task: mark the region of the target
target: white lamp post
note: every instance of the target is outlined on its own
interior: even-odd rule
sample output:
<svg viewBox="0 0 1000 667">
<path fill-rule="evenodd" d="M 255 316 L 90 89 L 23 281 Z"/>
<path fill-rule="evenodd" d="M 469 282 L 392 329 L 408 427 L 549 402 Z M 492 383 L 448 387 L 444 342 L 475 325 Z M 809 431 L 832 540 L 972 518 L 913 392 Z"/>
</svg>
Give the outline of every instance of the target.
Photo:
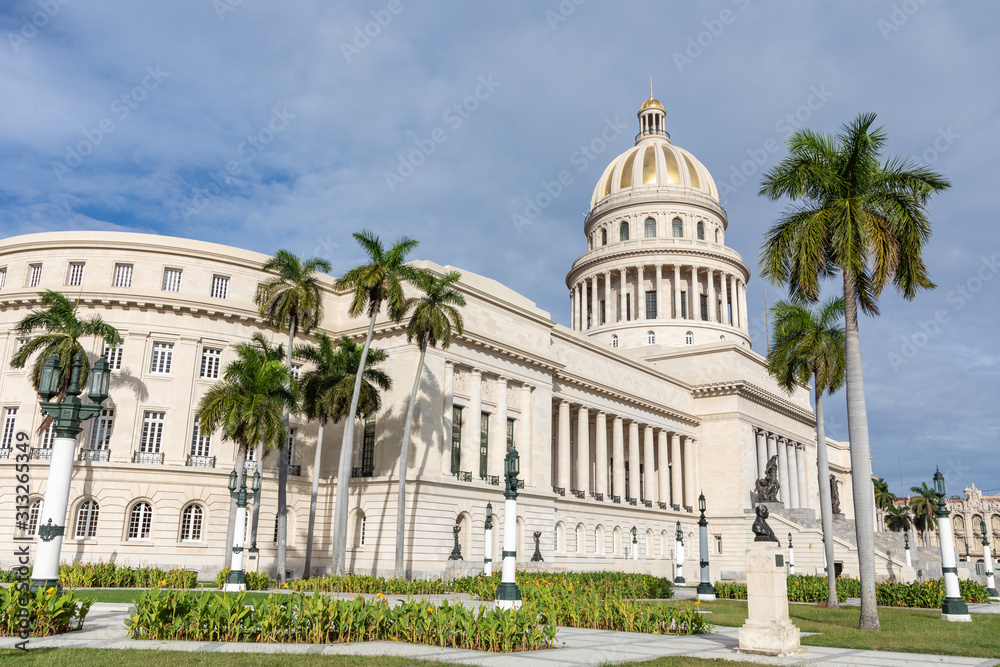
<svg viewBox="0 0 1000 667">
<path fill-rule="evenodd" d="M 934 475 L 934 484 L 935 494 L 938 498 L 937 517 L 943 574 L 945 587 L 945 597 L 942 607 L 942 619 L 955 622 L 972 622 L 967 606 L 961 597 L 952 529 L 950 517 L 950 513 L 946 507 L 944 478 L 938 469 Z"/>
<path fill-rule="evenodd" d="M 83 356 L 77 352 L 71 363 L 70 376 L 65 398 L 57 404 L 50 400 L 59 393 L 62 371 L 58 356 L 52 355 L 44 362 L 39 383 L 40 410 L 55 421 L 55 433 L 45 495 L 38 530 L 39 542 L 31 578 L 30 590 L 60 588 L 58 578 L 61 546 L 63 541 L 77 438 L 81 430 L 81 422 L 92 418 L 101 412 L 101 403 L 108 398 L 110 374 L 108 361 L 102 356 L 91 369 L 89 394 L 92 404 L 86 405 L 80 401 L 80 381 L 83 365 Z"/>
<path fill-rule="evenodd" d="M 908 536 L 908 533 L 904 533 L 904 544 L 905 560 L 907 568 L 912 567 L 911 553 Z"/>
<path fill-rule="evenodd" d="M 683 537 L 679 520 L 676 524 L 675 548 L 676 560 L 676 575 L 674 581 L 677 584 L 684 584 L 685 580 L 683 576 L 684 550 Z"/>
<path fill-rule="evenodd" d="M 632 560 L 638 560 L 637 535 L 637 529 L 634 525 L 632 528 Z"/>
<path fill-rule="evenodd" d="M 795 574 L 794 551 L 792 541 L 792 534 L 788 533 L 788 555 L 789 574 Z"/>
<path fill-rule="evenodd" d="M 516 549 L 516 532 L 517 492 L 519 468 L 519 456 L 515 448 L 511 448 L 507 453 L 505 460 L 505 508 L 503 542 L 502 559 L 502 573 L 501 584 L 497 587 L 495 606 L 501 609 L 516 609 L 522 607 L 521 594 L 515 579 Z"/>
<path fill-rule="evenodd" d="M 1000 600 L 1000 595 L 996 589 L 991 548 L 987 534 L 985 521 L 981 519 L 981 530 L 983 537 L 982 541 L 983 549 L 983 559 L 985 567 L 985 575 L 989 598 L 995 600 Z"/>
<path fill-rule="evenodd" d="M 223 589 L 226 592 L 246 590 L 245 577 L 243 566 L 243 549 L 246 537 L 247 507 L 249 497 L 254 496 L 260 491 L 261 478 L 259 470 L 255 472 L 252 479 L 251 491 L 248 492 L 246 484 L 247 473 L 244 468 L 242 475 L 242 481 L 237 489 L 238 474 L 236 470 L 231 471 L 229 482 L 230 494 L 237 502 L 236 525 L 232 550 L 233 554 L 230 572 Z"/>
<path fill-rule="evenodd" d="M 492 521 L 492 503 L 487 503 L 486 517 L 484 535 L 484 575 L 488 577 L 492 576 L 492 530 L 493 526 Z"/>
</svg>

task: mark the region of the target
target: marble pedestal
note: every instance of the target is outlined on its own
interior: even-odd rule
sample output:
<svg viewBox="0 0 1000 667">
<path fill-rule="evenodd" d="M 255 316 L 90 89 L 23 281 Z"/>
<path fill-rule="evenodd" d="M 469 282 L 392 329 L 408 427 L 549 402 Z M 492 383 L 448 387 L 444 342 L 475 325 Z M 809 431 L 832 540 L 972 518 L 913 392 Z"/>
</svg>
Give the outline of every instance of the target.
<svg viewBox="0 0 1000 667">
<path fill-rule="evenodd" d="M 747 583 L 748 619 L 739 631 L 739 651 L 776 656 L 789 655 L 805 652 L 800 645 L 800 631 L 789 619 L 786 575 L 782 551 L 779 542 L 751 542 L 747 552 Z"/>
</svg>

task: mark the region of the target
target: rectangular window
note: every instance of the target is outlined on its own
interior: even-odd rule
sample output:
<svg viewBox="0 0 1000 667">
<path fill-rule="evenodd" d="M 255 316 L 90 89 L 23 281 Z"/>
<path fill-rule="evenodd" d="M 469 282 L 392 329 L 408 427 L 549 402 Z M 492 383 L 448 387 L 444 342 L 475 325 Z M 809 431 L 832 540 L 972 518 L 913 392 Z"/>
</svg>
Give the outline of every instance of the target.
<svg viewBox="0 0 1000 667">
<path fill-rule="evenodd" d="M 67 282 L 68 286 L 82 286 L 84 271 L 85 264 L 82 262 L 71 262 L 69 265 L 69 270 Z"/>
<path fill-rule="evenodd" d="M 123 350 L 123 345 L 112 346 L 105 342 L 103 351 L 103 355 L 107 360 L 109 364 L 109 369 L 113 371 L 121 369 Z"/>
<path fill-rule="evenodd" d="M 139 451 L 143 453 L 159 453 L 161 447 L 165 416 L 165 412 L 157 412 L 145 411 L 144 416 L 139 447 Z"/>
<path fill-rule="evenodd" d="M 366 538 L 365 531 L 366 533 L 366 517 L 362 517 L 360 523 L 360 528 L 359 526 L 360 533 L 358 542 L 360 547 L 364 547 Z"/>
<path fill-rule="evenodd" d="M 626 305 L 625 320 L 627 321 L 631 321 L 631 294 L 625 294 L 625 307 Z"/>
<path fill-rule="evenodd" d="M 196 418 L 193 425 L 192 440 L 190 454 L 193 456 L 210 456 L 211 442 L 211 433 L 202 433 L 200 427 L 200 420 Z"/>
<path fill-rule="evenodd" d="M 102 409 L 100 413 L 94 420 L 90 435 L 89 448 L 93 450 L 105 450 L 109 449 L 110 441 L 114 419 L 114 408 L 109 409 Z"/>
<path fill-rule="evenodd" d="M 255 462 L 256 460 L 257 451 L 256 446 L 248 447 L 245 459 L 247 463 Z"/>
<path fill-rule="evenodd" d="M 51 449 L 54 443 L 56 423 L 54 419 L 49 427 L 42 433 L 40 441 L 40 447 L 43 449 Z"/>
<path fill-rule="evenodd" d="M 629 461 L 624 461 L 624 484 L 625 494 L 626 498 L 630 498 L 629 493 L 630 486 L 629 479 L 630 481 Z"/>
<path fill-rule="evenodd" d="M 644 487 L 644 477 L 645 479 L 644 470 L 644 466 L 641 462 L 639 465 L 639 477 L 640 475 L 639 484 L 639 497 L 641 500 L 645 500 Z"/>
<path fill-rule="evenodd" d="M 365 423 L 362 446 L 362 476 L 369 477 L 373 476 L 374 462 L 375 436 L 375 422 L 374 418 L 369 418 Z"/>
<path fill-rule="evenodd" d="M 515 434 L 515 419 L 511 418 L 508 418 L 506 427 L 507 445 L 506 449 L 509 451 L 515 447 L 514 432 Z"/>
<path fill-rule="evenodd" d="M 114 270 L 113 287 L 126 288 L 130 287 L 132 278 L 133 268 L 133 264 L 116 264 Z"/>
<path fill-rule="evenodd" d="M 723 553 L 722 548 L 722 537 L 720 536 L 715 536 L 716 546 L 716 550 L 717 554 L 721 554 Z"/>
<path fill-rule="evenodd" d="M 708 299 L 707 295 L 703 294 L 699 296 L 700 298 L 701 320 L 706 321 L 708 320 Z"/>
<path fill-rule="evenodd" d="M 215 275 L 212 280 L 211 293 L 211 297 L 221 299 L 227 298 L 229 277 Z"/>
<path fill-rule="evenodd" d="M 150 373 L 163 374 L 169 374 L 171 369 L 173 349 L 173 344 L 169 343 L 155 342 L 153 348 L 150 369 Z"/>
<path fill-rule="evenodd" d="M 221 360 L 222 350 L 215 348 L 204 348 L 203 350 L 199 377 L 205 379 L 218 379 L 220 374 Z"/>
<path fill-rule="evenodd" d="M 460 467 L 460 455 L 462 427 L 462 414 L 463 408 L 459 406 L 453 406 L 452 425 L 451 465 L 451 470 L 452 474 L 458 474 Z"/>
<path fill-rule="evenodd" d="M 296 428 L 290 428 L 287 435 L 285 451 L 286 461 L 288 465 L 292 465 L 294 460 L 295 438 Z"/>
<path fill-rule="evenodd" d="M 681 315 L 680 313 L 682 319 L 687 319 L 687 295 L 686 291 L 681 291 L 680 296 L 681 304 L 680 302 L 681 311 Z"/>
<path fill-rule="evenodd" d="M 0 289 L 4 288 L 5 283 L 7 270 L 5 266 L 4 268 L 0 268 Z"/>
<path fill-rule="evenodd" d="M 480 433 L 480 468 L 479 475 L 481 479 L 485 478 L 487 474 L 488 451 L 489 439 L 489 413 L 481 412 Z"/>
<path fill-rule="evenodd" d="M 165 291 L 176 292 L 180 291 L 182 275 L 182 270 L 175 268 L 165 268 L 163 276 L 163 284 L 162 289 Z"/>
<path fill-rule="evenodd" d="M 646 309 L 646 319 L 657 319 L 657 291 L 648 291 L 645 293 Z"/>
<path fill-rule="evenodd" d="M 301 376 L 301 372 L 302 364 L 293 363 L 290 370 L 291 377 L 296 381 L 300 380 Z"/>
<path fill-rule="evenodd" d="M 41 280 L 42 266 L 41 262 L 36 264 L 30 264 L 29 266 L 28 287 L 35 287 L 39 285 Z"/>
<path fill-rule="evenodd" d="M 587 309 L 587 329 L 593 326 L 592 316 L 593 317 L 592 309 L 588 302 Z"/>
<path fill-rule="evenodd" d="M 18 407 L 9 407 L 4 409 L 4 418 L 2 436 L 0 439 L 0 448 L 5 449 L 11 449 L 13 444 L 16 430 L 16 426 Z"/>
<path fill-rule="evenodd" d="M 600 300 L 600 321 L 601 325 L 606 324 L 607 320 L 606 315 L 606 304 L 605 300 Z"/>
</svg>

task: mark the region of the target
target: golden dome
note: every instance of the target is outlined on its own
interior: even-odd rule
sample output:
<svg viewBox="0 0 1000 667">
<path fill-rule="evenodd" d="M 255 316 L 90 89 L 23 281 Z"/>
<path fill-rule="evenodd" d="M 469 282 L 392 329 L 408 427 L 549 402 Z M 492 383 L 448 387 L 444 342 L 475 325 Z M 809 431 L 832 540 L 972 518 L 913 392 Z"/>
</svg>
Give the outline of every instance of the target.
<svg viewBox="0 0 1000 667">
<path fill-rule="evenodd" d="M 648 108 L 654 108 L 663 109 L 662 104 L 657 100 L 652 97 L 643 103 L 640 110 L 644 110 Z"/>
</svg>

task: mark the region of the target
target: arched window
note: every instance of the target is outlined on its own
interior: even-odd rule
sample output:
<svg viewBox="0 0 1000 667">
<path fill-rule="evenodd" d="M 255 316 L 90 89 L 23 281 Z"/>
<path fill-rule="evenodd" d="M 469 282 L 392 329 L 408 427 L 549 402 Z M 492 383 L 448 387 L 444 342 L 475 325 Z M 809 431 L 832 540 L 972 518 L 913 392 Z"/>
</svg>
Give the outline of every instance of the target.
<svg viewBox="0 0 1000 667">
<path fill-rule="evenodd" d="M 565 549 L 565 528 L 563 522 L 556 523 L 554 534 L 554 551 L 557 553 L 562 553 Z"/>
<path fill-rule="evenodd" d="M 623 555 L 622 532 L 620 528 L 616 526 L 613 531 L 613 555 L 616 556 Z"/>
<path fill-rule="evenodd" d="M 599 555 L 606 555 L 604 527 L 602 525 L 598 525 L 595 529 L 595 552 Z"/>
<path fill-rule="evenodd" d="M 716 228 L 714 233 L 715 237 L 715 243 L 719 243 L 719 230 L 720 229 Z"/>
<path fill-rule="evenodd" d="M 366 533 L 366 513 L 360 509 L 356 509 L 348 524 L 351 528 L 351 544 L 353 548 L 357 549 L 365 547 L 367 538 Z"/>
<path fill-rule="evenodd" d="M 666 558 L 669 551 L 669 540 L 668 533 L 666 530 L 662 530 L 660 536 L 660 545 L 661 557 Z"/>
<path fill-rule="evenodd" d="M 645 557 L 650 558 L 654 556 L 653 549 L 654 551 L 653 533 L 651 529 L 647 529 L 646 533 L 645 546 Z"/>
<path fill-rule="evenodd" d="M 645 230 L 644 230 L 646 238 L 652 238 L 656 237 L 656 223 L 654 219 L 650 218 L 645 221 Z"/>
<path fill-rule="evenodd" d="M 76 522 L 75 539 L 90 539 L 96 537 L 96 529 L 99 512 L 99 506 L 96 500 L 87 500 L 80 504 L 78 508 Z"/>
<path fill-rule="evenodd" d="M 647 331 L 647 344 L 651 345 L 655 344 L 655 334 L 653 331 L 649 331 L 648 333 Z"/>
<path fill-rule="evenodd" d="M 180 538 L 182 542 L 196 542 L 201 541 L 204 516 L 204 511 L 200 505 L 194 504 L 190 504 L 182 511 L 181 531 Z"/>
<path fill-rule="evenodd" d="M 602 229 L 601 232 L 601 245 L 605 247 L 608 243 L 607 229 Z"/>
<path fill-rule="evenodd" d="M 27 537 L 33 537 L 37 536 L 41 513 L 44 505 L 44 500 L 40 498 L 31 503 L 28 510 L 28 519 L 23 535 Z"/>
<path fill-rule="evenodd" d="M 625 241 L 629 240 L 629 226 L 628 222 L 622 222 L 620 226 L 620 241 Z"/>
<path fill-rule="evenodd" d="M 700 240 L 705 240 L 705 230 L 703 222 L 699 221 L 696 228 L 697 230 L 697 238 Z"/>
<path fill-rule="evenodd" d="M 613 335 L 612 338 L 612 347 L 614 348 L 618 348 L 619 346 L 619 340 L 617 335 Z"/>
<path fill-rule="evenodd" d="M 152 509 L 150 503 L 142 501 L 135 504 L 130 511 L 126 540 L 147 540 L 150 538 L 152 518 Z"/>
<path fill-rule="evenodd" d="M 685 333 L 685 344 L 690 345 L 694 344 L 693 343 L 693 332 L 689 331 Z"/>
<path fill-rule="evenodd" d="M 679 218 L 675 218 L 672 222 L 672 233 L 673 237 L 683 237 L 683 223 Z"/>
<path fill-rule="evenodd" d="M 584 525 L 581 523 L 577 525 L 576 532 L 576 550 L 577 554 L 586 554 L 586 534 Z"/>
</svg>

